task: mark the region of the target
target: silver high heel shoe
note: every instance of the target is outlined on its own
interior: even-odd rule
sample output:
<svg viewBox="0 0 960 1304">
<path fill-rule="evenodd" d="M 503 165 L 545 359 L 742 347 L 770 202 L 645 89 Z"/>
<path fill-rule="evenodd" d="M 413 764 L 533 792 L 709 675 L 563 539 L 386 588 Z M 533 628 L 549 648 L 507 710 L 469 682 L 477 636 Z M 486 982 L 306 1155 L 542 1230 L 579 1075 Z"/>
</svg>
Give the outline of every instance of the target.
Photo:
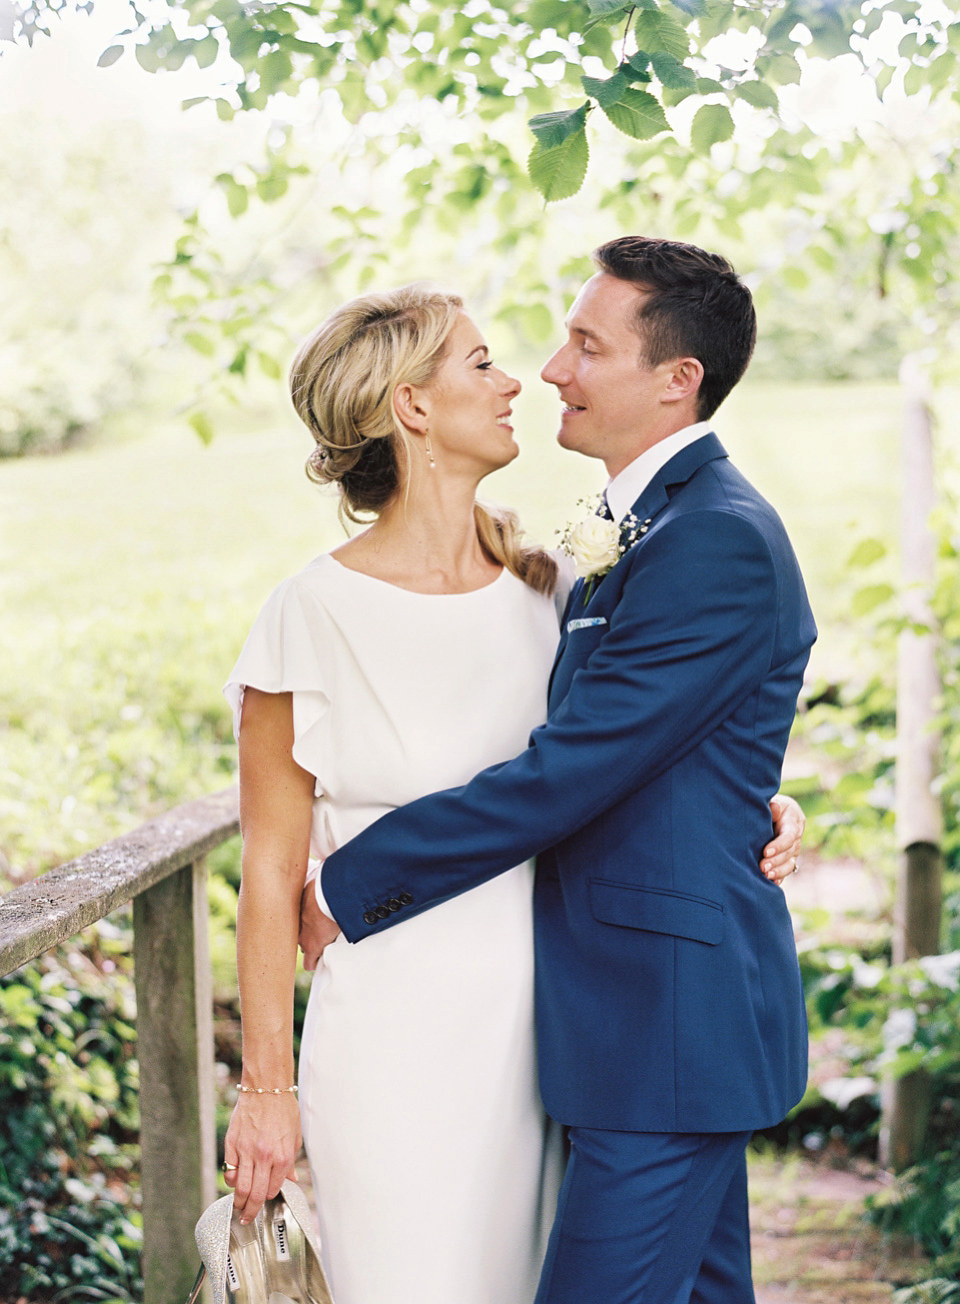
<svg viewBox="0 0 960 1304">
<path fill-rule="evenodd" d="M 284 1182 L 278 1197 L 268 1201 L 253 1222 L 244 1226 L 233 1215 L 233 1195 L 224 1196 L 209 1206 L 198 1222 L 194 1233 L 203 1264 L 186 1304 L 196 1304 L 205 1275 L 209 1280 L 214 1304 L 334 1304 L 319 1259 L 319 1249 L 312 1231 L 311 1214 L 307 1200 L 295 1182 Z"/>
<path fill-rule="evenodd" d="M 285 1182 L 279 1195 L 274 1200 L 267 1200 L 263 1210 L 262 1241 L 267 1280 L 268 1304 L 334 1304 L 320 1262 L 319 1249 L 312 1231 L 312 1215 L 306 1198 L 297 1183 Z"/>
</svg>

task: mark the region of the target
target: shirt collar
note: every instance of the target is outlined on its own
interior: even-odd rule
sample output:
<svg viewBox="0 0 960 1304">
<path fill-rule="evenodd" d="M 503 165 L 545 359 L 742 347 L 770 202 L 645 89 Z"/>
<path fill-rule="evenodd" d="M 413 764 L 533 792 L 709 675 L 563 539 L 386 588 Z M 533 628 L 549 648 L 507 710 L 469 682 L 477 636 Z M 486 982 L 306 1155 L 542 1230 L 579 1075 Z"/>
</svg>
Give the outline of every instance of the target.
<svg viewBox="0 0 960 1304">
<path fill-rule="evenodd" d="M 711 431 L 710 421 L 702 421 L 686 427 L 668 436 L 644 451 L 607 484 L 605 494 L 614 521 L 619 524 L 658 472 L 675 454 Z"/>
</svg>

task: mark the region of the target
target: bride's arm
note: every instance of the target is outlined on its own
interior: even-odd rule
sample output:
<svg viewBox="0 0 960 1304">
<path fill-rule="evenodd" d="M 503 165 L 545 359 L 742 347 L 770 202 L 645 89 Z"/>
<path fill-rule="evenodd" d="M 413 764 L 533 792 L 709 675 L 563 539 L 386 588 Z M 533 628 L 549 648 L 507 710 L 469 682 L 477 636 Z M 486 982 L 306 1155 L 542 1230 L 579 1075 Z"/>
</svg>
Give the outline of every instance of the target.
<svg viewBox="0 0 960 1304">
<path fill-rule="evenodd" d="M 240 1093 L 225 1140 L 225 1163 L 238 1166 L 226 1174 L 227 1183 L 234 1188 L 235 1208 L 244 1222 L 251 1222 L 267 1197 L 276 1196 L 283 1180 L 295 1176 L 294 1162 L 301 1145 L 300 1116 L 296 1094 L 284 1090 L 294 1083 L 293 1042 L 293 995 L 300 896 L 308 860 L 314 779 L 292 759 L 293 730 L 292 695 L 266 693 L 250 688 L 245 691 L 240 739 L 240 818 L 243 837 L 242 876 L 237 919 L 237 962 L 242 1024 L 242 1086 L 268 1089 L 262 1094 Z"/>
</svg>

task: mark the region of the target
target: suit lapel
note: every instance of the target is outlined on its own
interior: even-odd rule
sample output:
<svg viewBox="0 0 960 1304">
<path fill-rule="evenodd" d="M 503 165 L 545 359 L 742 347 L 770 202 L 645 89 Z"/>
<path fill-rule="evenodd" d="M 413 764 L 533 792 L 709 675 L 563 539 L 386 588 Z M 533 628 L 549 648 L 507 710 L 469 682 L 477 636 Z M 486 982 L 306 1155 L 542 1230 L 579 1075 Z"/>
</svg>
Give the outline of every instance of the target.
<svg viewBox="0 0 960 1304">
<path fill-rule="evenodd" d="M 710 432 L 679 451 L 657 472 L 635 502 L 621 527 L 623 534 L 626 523 L 632 520 L 633 524 L 626 526 L 632 536 L 628 543 L 628 549 L 640 540 L 672 497 L 667 491 L 688 482 L 700 468 L 710 461 L 729 456 L 717 436 Z M 569 618 L 576 609 L 584 606 L 581 596 L 585 587 L 585 580 L 579 579 L 575 582 L 566 606 L 563 628 L 550 678 L 550 686 L 567 644 Z M 590 600 L 594 601 L 605 577 L 599 577 L 594 584 Z"/>
<path fill-rule="evenodd" d="M 634 516 L 642 525 L 648 518 L 652 520 L 668 503 L 671 496 L 667 491 L 688 482 L 701 467 L 710 461 L 728 456 L 719 439 L 711 432 L 683 448 L 660 469 L 640 495 L 628 514 Z"/>
</svg>

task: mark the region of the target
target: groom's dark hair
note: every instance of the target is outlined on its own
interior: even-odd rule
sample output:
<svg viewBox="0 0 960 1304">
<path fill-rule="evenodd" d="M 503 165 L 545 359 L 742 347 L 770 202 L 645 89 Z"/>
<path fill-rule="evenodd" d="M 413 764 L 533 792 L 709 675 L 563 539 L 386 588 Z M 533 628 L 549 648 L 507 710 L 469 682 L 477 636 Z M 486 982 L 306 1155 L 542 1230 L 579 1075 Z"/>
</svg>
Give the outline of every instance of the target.
<svg viewBox="0 0 960 1304">
<path fill-rule="evenodd" d="M 698 394 L 698 418 L 709 419 L 745 372 L 753 351 L 756 338 L 756 316 L 750 292 L 726 259 L 690 244 L 639 236 L 624 236 L 605 243 L 592 253 L 599 270 L 636 285 L 648 294 L 637 310 L 634 324 L 643 342 L 643 363 L 652 367 L 679 357 L 695 357 L 702 363 L 704 374 Z"/>
</svg>

